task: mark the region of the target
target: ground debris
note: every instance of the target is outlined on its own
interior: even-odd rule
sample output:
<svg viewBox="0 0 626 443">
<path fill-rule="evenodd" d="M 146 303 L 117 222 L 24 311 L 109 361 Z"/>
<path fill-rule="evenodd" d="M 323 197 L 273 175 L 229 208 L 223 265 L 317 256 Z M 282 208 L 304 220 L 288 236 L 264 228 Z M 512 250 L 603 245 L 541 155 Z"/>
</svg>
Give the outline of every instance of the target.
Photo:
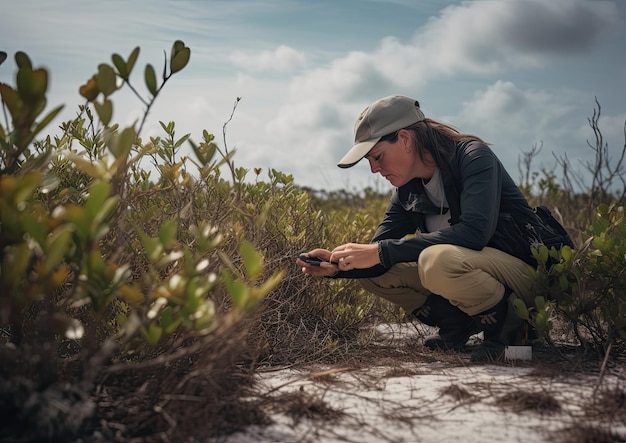
<svg viewBox="0 0 626 443">
<path fill-rule="evenodd" d="M 542 414 L 551 414 L 561 411 L 561 406 L 558 400 L 549 392 L 535 392 L 520 390 L 507 393 L 499 397 L 496 401 L 498 405 L 512 410 L 516 412 L 529 411 L 533 411 Z"/>
</svg>

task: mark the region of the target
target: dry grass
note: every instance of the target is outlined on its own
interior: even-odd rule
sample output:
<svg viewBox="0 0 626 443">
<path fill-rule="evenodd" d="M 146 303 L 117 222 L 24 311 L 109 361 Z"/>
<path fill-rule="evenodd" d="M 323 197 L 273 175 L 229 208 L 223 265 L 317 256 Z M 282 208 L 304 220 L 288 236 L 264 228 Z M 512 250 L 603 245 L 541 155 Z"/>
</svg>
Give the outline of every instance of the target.
<svg viewBox="0 0 626 443">
<path fill-rule="evenodd" d="M 324 401 L 323 395 L 309 394 L 302 385 L 297 392 L 280 394 L 274 398 L 274 411 L 281 412 L 289 416 L 297 423 L 304 418 L 312 420 L 335 421 L 346 415 L 341 411 L 330 406 Z"/>
<path fill-rule="evenodd" d="M 557 443 L 621 443 L 626 441 L 626 436 L 615 433 L 610 430 L 595 426 L 581 425 L 575 425 L 551 434 L 552 442 Z"/>
<path fill-rule="evenodd" d="M 425 400 L 409 407 L 405 402 L 384 397 L 389 385 L 397 386 L 396 380 L 415 380 L 407 385 L 409 398 L 417 400 L 423 395 L 418 381 L 434 375 L 444 377 L 446 373 L 452 374 L 459 368 L 481 374 L 481 367 L 469 364 L 471 344 L 465 352 L 434 352 L 421 347 L 421 341 L 428 332 L 417 328 L 414 334 L 403 335 L 390 330 L 383 334 L 373 333 L 367 345 L 344 352 L 338 360 L 291 366 L 292 374 L 302 373 L 271 389 L 272 396 L 261 395 L 274 411 L 290 417 L 294 425 L 301 424 L 307 430 L 300 441 L 352 441 L 339 431 L 367 433 L 368 438 L 383 442 L 404 441 L 384 432 L 379 425 L 352 409 L 342 409 L 339 404 L 363 403 L 359 410 L 374 409 L 388 427 L 406 428 L 415 435 L 438 422 L 442 414 L 489 407 L 501 408 L 507 414 L 535 417 L 562 424 L 562 432 L 545 434 L 545 442 L 623 442 L 626 437 L 613 429 L 617 425 L 623 425 L 626 414 L 624 386 L 612 384 L 614 380 L 623 380 L 626 369 L 626 359 L 621 355 L 614 355 L 606 361 L 605 372 L 601 370 L 603 361 L 579 348 L 568 345 L 535 345 L 532 361 L 505 361 L 495 366 L 524 369 L 524 380 L 505 382 L 477 381 L 473 379 L 453 381 L 439 389 L 440 400 Z M 593 391 L 594 395 L 571 395 L 579 383 L 583 393 Z M 567 393 L 560 391 L 565 385 Z"/>
<path fill-rule="evenodd" d="M 468 390 L 456 384 L 452 384 L 445 388 L 440 391 L 442 395 L 451 397 L 455 401 L 464 403 L 472 400 L 476 398 L 476 396 L 468 391 Z"/>
<path fill-rule="evenodd" d="M 123 443 L 138 442 L 192 441 L 199 435 L 222 439 L 251 425 L 270 426 L 273 414 L 280 414 L 289 418 L 294 426 L 303 422 L 330 424 L 347 421 L 356 429 L 367 430 L 381 441 L 388 441 L 386 434 L 362 417 L 351 415 L 327 399 L 333 393 L 344 392 L 379 409 L 382 417 L 400 426 L 417 427 L 435 420 L 437 412 L 427 407 L 408 409 L 402 403 L 386 402 L 363 396 L 359 392 L 384 392 L 388 383 L 396 379 L 419 379 L 443 368 L 470 368 L 469 355 L 472 345 L 464 352 L 436 352 L 425 349 L 420 343 L 431 331 L 407 324 L 403 330 L 384 324 L 354 325 L 342 342 L 340 330 L 323 328 L 317 321 L 321 318 L 313 315 L 295 322 L 298 313 L 294 305 L 287 322 L 254 323 L 267 327 L 259 337 L 254 328 L 248 335 L 241 325 L 206 342 L 191 339 L 178 349 L 176 357 L 164 362 L 158 360 L 109 364 L 97 381 L 91 396 L 83 399 L 97 406 L 97 420 L 81 431 L 84 442 L 114 441 Z M 598 442 L 626 440 L 624 436 L 611 431 L 611 424 L 626 422 L 626 396 L 623 385 L 606 385 L 601 375 L 616 375 L 623 380 L 626 363 L 624 354 L 614 353 L 604 362 L 595 355 L 570 344 L 556 346 L 538 345 L 533 348 L 533 360 L 529 362 L 511 361 L 498 363 L 504 367 L 521 367 L 529 369 L 527 378 L 537 380 L 537 386 L 530 388 L 513 384 L 496 386 L 483 381 L 452 382 L 439 390 L 440 396 L 450 400 L 448 411 L 467 408 L 472 405 L 493 404 L 514 414 L 535 414 L 539 416 L 559 416 L 567 406 L 551 386 L 564 382 L 576 383 L 579 376 L 590 376 L 598 380 L 592 397 L 567 399 L 581 411 L 563 431 L 550 437 L 553 442 Z M 258 392 L 257 375 L 286 367 L 301 372 L 301 376 L 289 380 L 270 392 Z M 257 344 L 260 337 L 266 338 L 270 332 L 276 334 L 274 345 L 285 335 L 285 345 L 275 351 L 275 360 L 262 354 L 254 355 L 242 342 Z M 54 403 L 69 408 L 73 402 L 70 391 L 59 390 L 67 402 Z M 11 388 L 3 384 L 6 395 L 17 394 L 18 384 Z M 316 389 L 295 385 L 302 380 L 312 384 Z M 47 431 L 39 426 L 37 437 L 45 437 Z M 298 386 L 296 390 L 283 390 L 290 385 Z M 282 362 L 281 367 L 267 363 L 274 361 Z M 18 442 L 31 440 L 11 438 Z M 349 383 L 343 376 L 350 374 Z"/>
<path fill-rule="evenodd" d="M 520 390 L 515 391 L 505 394 L 496 399 L 496 404 L 504 408 L 506 408 L 518 413 L 526 411 L 532 411 L 541 414 L 553 414 L 561 411 L 561 405 L 550 392 L 532 392 Z"/>
</svg>

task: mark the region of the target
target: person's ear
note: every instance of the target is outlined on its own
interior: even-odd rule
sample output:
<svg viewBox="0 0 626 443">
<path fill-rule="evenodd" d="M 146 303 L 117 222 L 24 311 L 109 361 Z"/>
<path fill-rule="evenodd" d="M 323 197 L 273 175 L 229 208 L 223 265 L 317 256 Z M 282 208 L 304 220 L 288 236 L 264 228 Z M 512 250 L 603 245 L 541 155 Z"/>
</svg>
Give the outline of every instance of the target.
<svg viewBox="0 0 626 443">
<path fill-rule="evenodd" d="M 402 129 L 398 131 L 398 140 L 407 153 L 411 151 L 412 145 L 412 140 L 409 131 L 405 129 Z"/>
</svg>

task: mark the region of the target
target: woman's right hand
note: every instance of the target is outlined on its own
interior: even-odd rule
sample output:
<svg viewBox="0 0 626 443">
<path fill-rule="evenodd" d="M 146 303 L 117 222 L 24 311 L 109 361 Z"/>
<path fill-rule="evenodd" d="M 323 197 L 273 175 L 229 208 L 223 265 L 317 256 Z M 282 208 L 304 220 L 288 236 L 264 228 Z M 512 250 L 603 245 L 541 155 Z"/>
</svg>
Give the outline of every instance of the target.
<svg viewBox="0 0 626 443">
<path fill-rule="evenodd" d="M 319 277 L 328 277 L 335 274 L 339 271 L 337 264 L 330 263 L 331 251 L 324 249 L 318 248 L 310 251 L 306 254 L 312 257 L 316 257 L 322 259 L 323 261 L 319 266 L 313 265 L 305 262 L 299 258 L 295 262 L 301 269 L 304 274 Z"/>
</svg>

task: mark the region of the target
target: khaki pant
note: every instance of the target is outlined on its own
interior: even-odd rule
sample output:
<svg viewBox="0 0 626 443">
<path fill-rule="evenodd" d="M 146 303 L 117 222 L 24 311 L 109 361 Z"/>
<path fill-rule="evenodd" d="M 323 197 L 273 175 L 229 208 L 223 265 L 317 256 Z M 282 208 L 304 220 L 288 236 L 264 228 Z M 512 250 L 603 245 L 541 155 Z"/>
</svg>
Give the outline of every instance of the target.
<svg viewBox="0 0 626 443">
<path fill-rule="evenodd" d="M 502 299 L 506 285 L 517 295 L 527 302 L 532 301 L 530 266 L 521 260 L 497 249 L 488 247 L 478 251 L 453 245 L 443 244 L 428 247 L 421 253 L 417 262 L 407 262 L 394 265 L 391 269 L 381 276 L 359 280 L 365 289 L 403 308 L 409 313 L 420 307 L 431 293 L 437 294 L 445 298 L 472 317 L 493 307 Z"/>
</svg>

